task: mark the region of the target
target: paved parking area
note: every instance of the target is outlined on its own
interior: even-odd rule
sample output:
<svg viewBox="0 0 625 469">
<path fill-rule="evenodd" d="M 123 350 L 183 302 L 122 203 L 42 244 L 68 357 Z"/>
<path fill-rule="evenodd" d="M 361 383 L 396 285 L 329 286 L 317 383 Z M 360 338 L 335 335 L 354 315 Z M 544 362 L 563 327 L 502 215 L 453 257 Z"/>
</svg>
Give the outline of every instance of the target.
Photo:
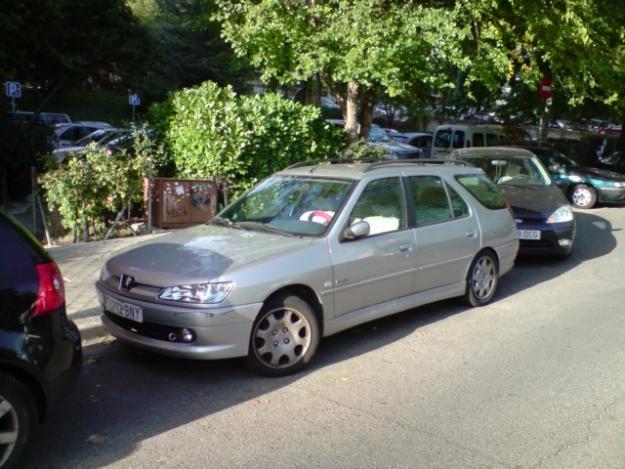
<svg viewBox="0 0 625 469">
<path fill-rule="evenodd" d="M 68 314 L 76 323 L 80 329 L 84 340 L 89 340 L 106 335 L 99 317 L 101 311 L 95 292 L 94 285 L 99 277 L 100 269 L 107 258 L 139 242 L 163 235 L 157 234 L 107 240 L 86 243 L 82 242 L 74 244 L 49 248 L 49 251 L 59 265 L 65 281 L 67 310 Z"/>
<path fill-rule="evenodd" d="M 81 467 L 142 468 L 355 468 L 386 467 L 625 468 L 625 235 L 625 207 L 605 207 L 578 213 L 578 231 L 575 252 L 566 260 L 538 258 L 522 260 L 502 281 L 494 303 L 470 310 L 454 301 L 440 302 L 366 324 L 323 340 L 313 366 L 302 374 L 270 380 L 248 373 L 240 360 L 205 362 L 181 360 L 133 350 L 111 340 L 86 345 L 83 375 L 66 404 L 51 416 L 24 462 L 24 467 L 47 468 Z M 89 276 L 97 277 L 98 265 L 112 250 L 90 246 L 93 261 L 60 250 L 58 257 L 70 280 L 68 293 L 73 317 L 80 315 L 82 304 L 89 312 L 89 290 L 78 287 Z M 130 239 L 111 242 L 117 250 Z"/>
</svg>

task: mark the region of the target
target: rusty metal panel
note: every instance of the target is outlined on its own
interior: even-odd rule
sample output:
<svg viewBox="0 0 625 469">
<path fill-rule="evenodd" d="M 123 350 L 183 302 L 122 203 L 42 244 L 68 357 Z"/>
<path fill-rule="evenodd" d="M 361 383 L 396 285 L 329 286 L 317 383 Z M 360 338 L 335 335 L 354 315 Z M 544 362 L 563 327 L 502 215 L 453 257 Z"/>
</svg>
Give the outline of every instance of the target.
<svg viewBox="0 0 625 469">
<path fill-rule="evenodd" d="M 152 187 L 152 222 L 155 227 L 165 228 L 184 227 L 207 222 L 217 213 L 218 186 L 214 180 L 197 180 L 162 178 L 153 178 L 145 181 L 144 188 L 144 198 L 147 209 L 148 191 L 148 183 Z"/>
</svg>

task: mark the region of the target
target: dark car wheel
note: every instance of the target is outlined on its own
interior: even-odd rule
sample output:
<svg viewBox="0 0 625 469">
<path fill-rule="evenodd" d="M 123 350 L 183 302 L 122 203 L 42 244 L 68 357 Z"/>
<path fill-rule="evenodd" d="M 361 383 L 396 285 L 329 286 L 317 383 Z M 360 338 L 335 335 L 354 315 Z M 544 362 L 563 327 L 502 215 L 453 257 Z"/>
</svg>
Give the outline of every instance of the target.
<svg viewBox="0 0 625 469">
<path fill-rule="evenodd" d="M 496 259 L 492 253 L 487 251 L 483 251 L 478 254 L 471 264 L 467 278 L 467 286 L 464 298 L 465 302 L 471 306 L 475 307 L 484 305 L 491 301 L 495 293 L 498 283 L 498 271 Z"/>
<path fill-rule="evenodd" d="M 0 379 L 0 468 L 7 468 L 12 467 L 19 457 L 27 443 L 31 433 L 36 423 L 36 407 L 29 389 L 19 381 L 8 375 L 2 375 Z"/>
<path fill-rule="evenodd" d="M 319 341 L 319 327 L 317 319 L 310 305 L 299 296 L 288 294 L 275 296 L 265 304 L 254 324 L 251 335 L 247 360 L 248 366 L 254 371 L 267 376 L 282 376 L 294 373 L 305 367 L 312 359 L 317 349 Z"/>
<path fill-rule="evenodd" d="M 569 194 L 569 198 L 572 204 L 577 208 L 585 209 L 589 209 L 593 207 L 597 200 L 597 196 L 596 192 L 592 187 L 585 184 L 577 184 L 571 189 Z"/>
</svg>

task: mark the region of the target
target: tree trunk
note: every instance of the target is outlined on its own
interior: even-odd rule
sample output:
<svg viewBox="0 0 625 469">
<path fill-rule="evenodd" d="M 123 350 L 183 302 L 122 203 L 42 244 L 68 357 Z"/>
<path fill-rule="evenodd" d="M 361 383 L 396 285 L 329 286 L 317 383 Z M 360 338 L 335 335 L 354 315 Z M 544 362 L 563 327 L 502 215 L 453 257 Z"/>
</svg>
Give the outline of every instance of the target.
<svg viewBox="0 0 625 469">
<path fill-rule="evenodd" d="M 359 119 L 360 111 L 360 102 L 361 98 L 360 87 L 358 83 L 352 81 L 347 84 L 347 92 L 345 102 L 346 102 L 344 114 L 345 126 L 345 132 L 349 143 L 355 142 L 359 139 L 361 131 Z"/>
<path fill-rule="evenodd" d="M 360 113 L 360 128 L 359 137 L 367 142 L 372 125 L 373 117 L 373 110 L 375 102 L 375 93 L 370 89 L 364 89 L 361 94 Z"/>
<path fill-rule="evenodd" d="M 552 101 L 552 98 L 550 98 L 545 101 L 545 106 L 540 120 L 538 132 L 538 143 L 541 147 L 546 142 L 548 138 L 550 118 L 550 113 Z"/>
</svg>

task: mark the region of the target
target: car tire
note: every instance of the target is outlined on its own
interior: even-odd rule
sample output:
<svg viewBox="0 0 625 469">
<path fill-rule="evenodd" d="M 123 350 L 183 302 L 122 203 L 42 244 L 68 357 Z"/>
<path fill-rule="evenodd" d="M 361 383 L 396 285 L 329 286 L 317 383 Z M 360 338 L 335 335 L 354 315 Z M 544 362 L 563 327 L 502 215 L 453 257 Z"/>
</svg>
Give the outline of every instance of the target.
<svg viewBox="0 0 625 469">
<path fill-rule="evenodd" d="M 31 434 L 35 428 L 37 420 L 37 409 L 31 391 L 22 383 L 10 375 L 0 375 L 0 467 L 9 468 L 14 466 L 27 444 Z"/>
<path fill-rule="evenodd" d="M 596 203 L 597 199 L 597 194 L 595 190 L 591 186 L 584 184 L 577 184 L 570 189 L 569 195 L 569 199 L 574 207 L 582 209 L 589 209 L 593 207 Z"/>
<path fill-rule="evenodd" d="M 316 352 L 320 338 L 320 330 L 318 320 L 311 306 L 299 296 L 291 294 L 282 294 L 269 299 L 264 306 L 255 321 L 251 331 L 247 362 L 248 366 L 251 370 L 266 376 L 283 376 L 295 373 L 301 370 L 309 364 Z"/>
<path fill-rule="evenodd" d="M 464 297 L 464 301 L 469 305 L 475 307 L 481 306 L 490 302 L 494 296 L 498 285 L 498 270 L 497 261 L 493 253 L 489 251 L 481 251 L 475 258 L 471 264 L 468 272 L 466 290 Z"/>
</svg>

